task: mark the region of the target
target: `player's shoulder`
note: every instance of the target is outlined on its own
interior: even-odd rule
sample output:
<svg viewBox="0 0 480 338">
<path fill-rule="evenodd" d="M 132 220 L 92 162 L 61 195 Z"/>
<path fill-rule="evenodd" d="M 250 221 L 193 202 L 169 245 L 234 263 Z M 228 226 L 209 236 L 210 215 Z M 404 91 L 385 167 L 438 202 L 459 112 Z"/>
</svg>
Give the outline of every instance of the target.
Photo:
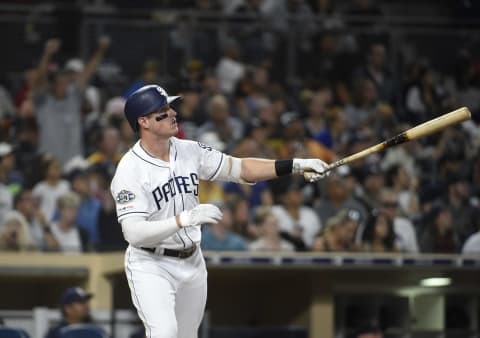
<svg viewBox="0 0 480 338">
<path fill-rule="evenodd" d="M 118 176 L 126 174 L 130 174 L 133 172 L 138 172 L 139 169 L 140 171 L 141 164 L 137 156 L 133 153 L 133 149 L 129 149 L 122 157 L 119 162 L 116 168 L 115 175 L 116 176 Z"/>
<path fill-rule="evenodd" d="M 214 149 L 212 147 L 196 140 L 180 139 L 172 136 L 171 141 L 175 147 L 176 146 L 179 149 L 185 149 L 197 153 L 200 151 L 206 151 L 204 150 L 210 151 Z"/>
<path fill-rule="evenodd" d="M 187 151 L 190 157 L 196 154 L 202 149 L 202 144 L 199 142 L 194 140 L 184 139 L 180 139 L 175 137 L 171 137 L 171 142 L 175 149 L 179 150 L 183 152 Z"/>
<path fill-rule="evenodd" d="M 193 140 L 187 139 L 180 139 L 176 137 L 172 137 L 171 136 L 170 141 L 174 146 L 181 147 L 191 147 L 197 145 L 197 142 Z"/>
</svg>

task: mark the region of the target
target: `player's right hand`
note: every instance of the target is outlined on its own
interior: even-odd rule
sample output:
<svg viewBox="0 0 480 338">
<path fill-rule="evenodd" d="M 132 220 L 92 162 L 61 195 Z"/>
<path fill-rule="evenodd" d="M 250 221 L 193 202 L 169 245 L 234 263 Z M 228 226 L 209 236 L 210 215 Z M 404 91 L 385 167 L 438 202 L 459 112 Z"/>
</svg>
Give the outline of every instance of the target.
<svg viewBox="0 0 480 338">
<path fill-rule="evenodd" d="M 217 223 L 221 219 L 223 215 L 221 211 L 217 206 L 210 204 L 200 204 L 192 209 L 181 212 L 179 216 L 180 220 L 180 224 L 182 227 L 193 226 L 199 226 L 205 223 Z"/>
</svg>

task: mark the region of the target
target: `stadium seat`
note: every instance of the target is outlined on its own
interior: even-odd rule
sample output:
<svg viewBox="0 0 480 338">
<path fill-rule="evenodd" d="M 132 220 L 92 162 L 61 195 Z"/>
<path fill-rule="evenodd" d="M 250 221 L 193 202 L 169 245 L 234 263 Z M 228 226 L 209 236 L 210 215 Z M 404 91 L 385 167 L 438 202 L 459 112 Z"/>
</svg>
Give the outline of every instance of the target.
<svg viewBox="0 0 480 338">
<path fill-rule="evenodd" d="M 108 336 L 102 329 L 97 326 L 88 324 L 79 324 L 75 325 L 70 325 L 65 327 L 60 330 L 59 338 L 107 338 Z"/>
<path fill-rule="evenodd" d="M 0 337 L 3 338 L 30 338 L 29 334 L 27 334 L 27 332 L 21 329 L 5 327 L 0 327 Z"/>
</svg>

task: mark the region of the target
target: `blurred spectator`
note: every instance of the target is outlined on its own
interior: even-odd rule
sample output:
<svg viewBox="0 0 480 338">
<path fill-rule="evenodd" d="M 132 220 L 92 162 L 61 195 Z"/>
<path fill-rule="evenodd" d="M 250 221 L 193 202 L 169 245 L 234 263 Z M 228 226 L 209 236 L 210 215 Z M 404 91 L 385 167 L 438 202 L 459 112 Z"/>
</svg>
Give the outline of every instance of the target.
<svg viewBox="0 0 480 338">
<path fill-rule="evenodd" d="M 355 210 L 358 214 L 358 224 L 364 224 L 369 214 L 369 210 L 355 198 L 355 192 L 357 184 L 356 180 L 349 166 L 342 166 L 335 170 L 323 183 L 323 191 L 324 193 L 321 198 L 314 203 L 314 208 L 322 222 L 324 225 L 331 218 L 338 214 L 342 209 Z"/>
<path fill-rule="evenodd" d="M 325 118 L 326 120 L 326 130 L 318 135 L 317 134 L 316 140 L 326 145 L 329 139 L 331 143 L 331 148 L 334 153 L 339 154 L 343 154 L 347 153 L 347 148 L 349 137 L 346 118 L 344 111 L 336 107 L 329 111 Z"/>
<path fill-rule="evenodd" d="M 244 151 L 243 150 L 242 144 L 248 143 L 252 146 L 255 145 L 255 156 L 266 158 L 275 158 L 275 153 L 268 141 L 270 137 L 269 131 L 265 122 L 257 118 L 252 119 L 247 128 L 246 136 L 244 138 L 240 143 L 235 150 L 236 153 L 240 150 Z"/>
<path fill-rule="evenodd" d="M 42 177 L 40 182 L 35 185 L 33 189 L 33 196 L 37 199 L 40 206 L 40 210 L 44 216 L 46 221 L 50 222 L 54 217 L 57 205 L 57 199 L 62 195 L 70 191 L 70 184 L 65 180 L 61 179 L 61 173 L 60 164 L 56 158 L 49 156 L 44 156 L 42 160 L 40 169 Z"/>
<path fill-rule="evenodd" d="M 61 322 L 55 326 L 49 329 L 45 337 L 46 338 L 60 338 L 60 333 L 61 329 L 70 325 L 89 323 L 93 322 L 92 321 L 90 310 L 89 301 L 94 296 L 83 289 L 79 287 L 73 287 L 65 290 L 60 299 L 60 308 L 62 316 Z"/>
<path fill-rule="evenodd" d="M 81 253 L 89 250 L 89 237 L 87 232 L 81 228 L 79 228 L 75 222 L 80 204 L 80 198 L 76 193 L 70 192 L 64 195 L 63 195 L 58 198 L 58 209 L 59 217 L 58 221 L 55 221 L 50 224 L 50 230 L 58 243 L 53 249 L 54 251 L 58 251 L 66 253 Z"/>
<path fill-rule="evenodd" d="M 305 120 L 306 133 L 310 137 L 321 143 L 326 147 L 332 150 L 333 142 L 331 135 L 327 132 L 326 117 L 326 111 L 332 99 L 332 94 L 328 87 L 322 92 L 315 92 L 308 101 L 307 116 Z"/>
<path fill-rule="evenodd" d="M 92 171 L 93 178 L 97 187 L 95 194 L 101 204 L 96 223 L 97 223 L 99 240 L 97 247 L 98 251 L 121 251 L 126 249 L 127 245 L 122 232 L 120 223 L 118 221 L 115 205 L 110 189 L 111 176 L 102 168 L 94 167 L 93 166 Z"/>
<path fill-rule="evenodd" d="M 218 137 L 226 146 L 225 151 L 231 151 L 235 144 L 240 141 L 243 136 L 244 129 L 241 121 L 236 118 L 231 116 L 229 109 L 228 103 L 225 96 L 219 94 L 212 97 L 208 102 L 207 109 L 209 116 L 209 120 L 202 124 L 198 130 L 198 135 L 200 136 L 210 132 L 216 133 Z"/>
<path fill-rule="evenodd" d="M 15 93 L 15 107 L 20 110 L 25 101 L 31 100 L 32 96 L 31 90 L 33 86 L 35 80 L 36 74 L 35 75 L 36 69 L 35 67 L 31 67 L 24 70 L 22 78 L 22 83 L 19 89 Z"/>
<path fill-rule="evenodd" d="M 99 240 L 98 219 L 101 208 L 101 204 L 92 191 L 92 170 L 91 166 L 86 168 L 75 168 L 68 174 L 72 191 L 76 193 L 80 199 L 80 202 L 77 208 L 75 222 L 77 226 L 88 234 L 88 241 L 95 246 L 99 244 Z"/>
<path fill-rule="evenodd" d="M 342 209 L 334 216 L 328 219 L 325 226 L 320 234 L 314 240 L 312 248 L 313 251 L 338 252 L 358 251 L 358 249 L 355 243 L 355 235 L 357 230 L 359 219 L 359 215 L 356 210 Z"/>
<path fill-rule="evenodd" d="M 293 179 L 285 180 L 286 186 L 282 191 L 279 197 L 280 203 L 272 207 L 272 212 L 278 220 L 278 224 L 283 238 L 289 241 L 295 246 L 296 250 L 305 250 L 311 248 L 315 235 L 322 229 L 322 224 L 314 210 L 310 207 L 303 205 L 303 198 L 300 189 L 299 183 Z"/>
<path fill-rule="evenodd" d="M 294 251 L 295 247 L 287 241 L 281 238 L 278 226 L 278 222 L 276 218 L 273 214 L 270 207 L 261 207 L 256 209 L 254 222 L 258 228 L 259 237 L 248 245 L 249 251 Z"/>
<path fill-rule="evenodd" d="M 195 87 L 191 86 L 187 86 L 182 88 L 179 95 L 183 98 L 178 103 L 177 111 L 178 113 L 177 117 L 179 122 L 179 126 L 183 132 L 186 139 L 198 139 L 197 129 L 202 122 L 205 122 L 200 120 L 198 115 L 200 107 L 200 88 Z"/>
<path fill-rule="evenodd" d="M 129 150 L 131 146 L 132 147 L 136 140 L 136 136 L 130 126 L 128 122 L 124 117 L 124 112 L 125 100 L 123 97 L 115 96 L 106 102 L 104 121 L 100 123 L 103 126 L 111 126 L 117 129 L 119 133 L 119 144 L 117 149 L 118 153 L 123 154 Z"/>
<path fill-rule="evenodd" d="M 144 62 L 142 72 L 139 79 L 136 80 L 126 91 L 123 96 L 126 99 L 134 92 L 142 87 L 146 85 L 155 84 L 159 82 L 159 63 L 155 60 L 149 59 Z"/>
<path fill-rule="evenodd" d="M 448 195 L 446 201 L 448 204 L 452 219 L 454 220 L 453 225 L 453 230 L 461 244 L 464 243 L 469 236 L 477 230 L 474 221 L 476 215 L 478 215 L 478 207 L 477 202 L 472 200 L 471 189 L 467 177 L 460 175 L 452 175 L 447 183 Z"/>
<path fill-rule="evenodd" d="M 198 198 L 200 203 L 221 203 L 225 202 L 225 194 L 221 182 L 204 180 L 199 181 L 199 194 Z"/>
<path fill-rule="evenodd" d="M 15 114 L 15 108 L 11 97 L 9 93 L 5 87 L 1 85 L 0 86 L 0 120 L 1 120 L 9 118 L 13 118 Z"/>
<path fill-rule="evenodd" d="M 344 110 L 348 126 L 351 130 L 361 130 L 361 128 L 368 128 L 376 134 L 379 135 L 384 131 L 384 123 L 393 118 L 393 108 L 389 105 L 379 100 L 377 89 L 374 82 L 368 78 L 356 78 L 353 83 L 353 99 L 352 103 L 346 106 Z"/>
<path fill-rule="evenodd" d="M 363 234 L 363 250 L 369 252 L 398 252 L 399 250 L 392 220 L 383 212 L 374 212 L 368 222 L 367 220 L 367 225 Z"/>
<path fill-rule="evenodd" d="M 385 187 L 385 180 L 384 175 L 380 166 L 378 163 L 365 164 L 359 171 L 361 178 L 360 182 L 363 189 L 357 196 L 359 201 L 365 205 L 368 210 L 372 210 L 380 206 L 379 199 L 381 190 Z"/>
<path fill-rule="evenodd" d="M 434 167 L 437 171 L 438 179 L 444 183 L 449 180 L 450 177 L 457 175 L 465 175 L 468 169 L 467 164 L 467 158 L 470 156 L 469 151 L 472 147 L 468 136 L 462 128 L 453 126 L 444 131 L 440 135 L 436 135 L 440 138 L 438 139 L 433 138 L 431 141 L 436 143 L 432 156 L 434 161 Z"/>
<path fill-rule="evenodd" d="M 366 78 L 372 81 L 375 86 L 379 101 L 388 103 L 393 105 L 395 100 L 395 95 L 396 85 L 391 73 L 387 67 L 387 54 L 386 47 L 383 43 L 375 42 L 368 47 L 365 64 L 360 67 L 355 71 L 354 78 Z"/>
<path fill-rule="evenodd" d="M 467 107 L 473 112 L 479 111 L 480 105 L 478 98 L 480 95 L 480 70 L 478 69 L 477 62 L 472 50 L 468 48 L 460 48 L 458 51 L 454 61 L 453 70 L 454 82 L 448 89 L 452 96 L 455 97 L 458 102 Z"/>
<path fill-rule="evenodd" d="M 409 114 L 409 121 L 415 124 L 426 121 L 443 113 L 443 109 L 442 100 L 444 95 L 444 91 L 439 82 L 433 69 L 425 66 L 421 69 L 418 82 L 407 90 L 405 106 Z"/>
<path fill-rule="evenodd" d="M 247 249 L 247 244 L 244 238 L 232 231 L 233 219 L 232 210 L 224 205 L 220 205 L 223 215 L 222 219 L 217 223 L 210 224 L 204 227 L 202 233 L 201 248 L 204 250 L 229 251 L 242 251 Z"/>
<path fill-rule="evenodd" d="M 229 200 L 225 203 L 227 204 L 232 213 L 232 228 L 234 232 L 240 235 L 244 238 L 249 239 L 253 239 L 259 237 L 255 227 L 251 223 L 252 214 L 254 210 L 250 209 L 248 200 L 244 197 L 240 195 L 236 195 L 234 196 L 229 196 Z"/>
<path fill-rule="evenodd" d="M 0 251 L 27 251 L 37 249 L 30 234 L 28 225 L 24 217 L 16 211 L 11 211 L 6 213 L 0 226 Z"/>
<path fill-rule="evenodd" d="M 109 175 L 113 177 L 114 172 L 117 165 L 121 158 L 120 149 L 120 137 L 119 132 L 116 128 L 107 126 L 102 128 L 97 132 L 96 147 L 96 151 L 89 156 L 87 160 L 91 165 L 104 168 Z"/>
<path fill-rule="evenodd" d="M 228 95 L 232 94 L 238 82 L 243 76 L 245 71 L 245 67 L 240 60 L 240 50 L 239 46 L 237 42 L 233 40 L 229 40 L 224 43 L 223 50 L 223 55 L 216 67 L 216 76 L 218 80 L 220 89 L 223 93 Z"/>
<path fill-rule="evenodd" d="M 424 221 L 425 227 L 421 236 L 420 245 L 421 251 L 425 253 L 457 253 L 459 250 L 459 242 L 457 234 L 454 231 L 454 225 L 451 212 L 448 207 L 440 202 L 438 201 L 433 204 L 431 209 L 426 216 Z"/>
<path fill-rule="evenodd" d="M 33 196 L 31 190 L 25 189 L 17 193 L 14 200 L 14 206 L 16 211 L 24 218 L 24 222 L 28 224 L 28 228 L 30 235 L 37 250 L 48 251 L 54 248 L 56 242 L 48 228 L 49 225 L 41 211 L 39 210 L 38 201 Z"/>
<path fill-rule="evenodd" d="M 87 83 L 84 90 L 84 96 L 82 102 L 82 111 L 84 122 L 84 129 L 88 131 L 93 127 L 95 123 L 100 117 L 100 107 L 101 101 L 99 88 Z M 81 80 L 81 76 L 85 69 L 84 61 L 78 58 L 73 58 L 66 61 L 64 68 L 63 68 L 68 78 L 69 85 L 74 85 Z M 104 41 L 109 39 L 107 37 L 103 37 Z M 105 43 L 110 43 L 106 41 Z"/>
<path fill-rule="evenodd" d="M 27 187 L 31 187 L 41 180 L 41 174 L 39 169 L 41 166 L 42 156 L 38 149 L 38 125 L 36 120 L 33 116 L 28 118 L 20 118 L 16 120 L 15 130 L 16 152 L 16 162 L 18 170 L 21 171 L 23 178 L 23 185 Z"/>
<path fill-rule="evenodd" d="M 23 178 L 21 172 L 17 168 L 16 161 L 15 150 L 13 146 L 7 143 L 2 142 L 0 145 L 0 170 L 5 176 L 5 182 L 9 189 L 13 195 L 17 193 L 20 190 L 23 183 Z"/>
<path fill-rule="evenodd" d="M 397 240 L 398 247 L 401 252 L 417 253 L 419 252 L 416 231 L 411 221 L 407 218 L 402 216 L 399 212 L 400 199 L 398 194 L 393 190 L 384 187 L 380 194 L 380 200 L 381 210 L 393 223 L 394 230 Z"/>
<path fill-rule="evenodd" d="M 74 84 L 69 85 L 69 74 L 63 70 L 52 74 L 52 82 L 49 88 L 47 79 L 48 73 L 48 66 L 53 56 L 60 48 L 61 40 L 51 39 L 46 42 L 44 51 L 37 69 L 33 89 L 35 99 L 36 113 L 40 135 L 39 141 L 41 151 L 50 152 L 63 164 L 76 155 L 83 155 L 82 117 L 81 110 L 84 90 L 95 71 L 109 45 L 109 41 L 103 39 L 99 40 L 99 46 Z"/>
<path fill-rule="evenodd" d="M 0 223 L 2 222 L 4 217 L 5 213 L 12 209 L 13 203 L 13 193 L 10 189 L 8 185 L 8 175 L 11 167 L 12 159 L 12 148 L 9 144 L 5 143 L 0 143 Z"/>
<path fill-rule="evenodd" d="M 418 181 L 416 177 L 409 174 L 403 165 L 397 164 L 388 168 L 385 174 L 385 185 L 393 190 L 398 196 L 398 212 L 403 216 L 412 219 L 418 216 L 420 211 L 419 208 L 419 202 L 417 190 L 418 186 Z"/>
<path fill-rule="evenodd" d="M 334 153 L 326 147 L 307 136 L 304 123 L 296 112 L 290 112 L 282 115 L 281 117 L 284 128 L 283 132 L 284 142 L 278 149 L 278 158 L 284 159 L 297 157 L 302 158 L 319 158 L 328 163 L 333 162 L 336 157 Z"/>
<path fill-rule="evenodd" d="M 382 171 L 388 171 L 389 168 L 398 167 L 403 168 L 408 176 L 410 176 L 410 184 L 414 186 L 414 181 L 419 179 L 420 170 L 419 168 L 420 154 L 424 149 L 418 141 L 412 141 L 406 143 L 399 147 L 394 147 L 387 149 L 385 155 L 383 158 L 381 164 Z M 401 123 L 396 128 L 391 136 L 399 134 L 413 127 L 407 124 Z M 430 156 L 429 154 L 425 154 L 425 156 Z"/>
</svg>

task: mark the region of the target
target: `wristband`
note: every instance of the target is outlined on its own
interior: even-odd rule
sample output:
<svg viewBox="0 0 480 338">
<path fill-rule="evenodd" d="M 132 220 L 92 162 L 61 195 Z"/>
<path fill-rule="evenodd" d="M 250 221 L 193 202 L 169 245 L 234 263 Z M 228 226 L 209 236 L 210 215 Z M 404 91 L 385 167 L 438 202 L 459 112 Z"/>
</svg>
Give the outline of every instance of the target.
<svg viewBox="0 0 480 338">
<path fill-rule="evenodd" d="M 276 174 L 278 177 L 282 176 L 289 175 L 292 173 L 293 165 L 293 160 L 291 159 L 289 160 L 276 160 L 275 163 L 275 170 Z"/>
</svg>

